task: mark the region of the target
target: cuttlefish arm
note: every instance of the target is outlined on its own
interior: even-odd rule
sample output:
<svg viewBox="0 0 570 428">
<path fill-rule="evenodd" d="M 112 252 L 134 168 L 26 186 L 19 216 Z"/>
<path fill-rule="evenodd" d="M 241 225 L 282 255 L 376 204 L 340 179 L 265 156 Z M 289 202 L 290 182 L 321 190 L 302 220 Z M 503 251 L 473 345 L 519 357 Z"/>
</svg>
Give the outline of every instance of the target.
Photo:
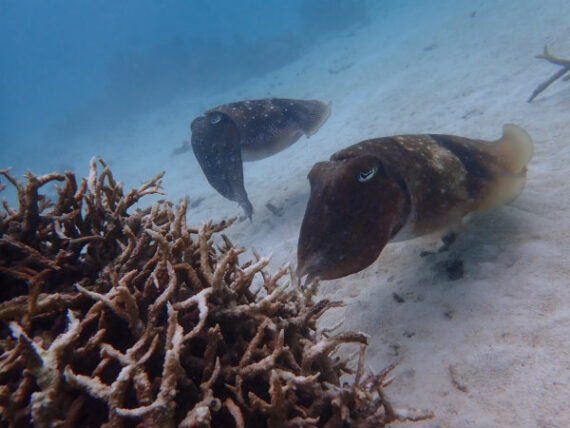
<svg viewBox="0 0 570 428">
<path fill-rule="evenodd" d="M 210 111 L 203 116 L 196 118 L 191 125 L 192 134 L 191 143 L 196 158 L 210 185 L 226 198 L 236 202 L 242 207 L 247 217 L 251 219 L 253 208 L 244 186 L 243 167 L 241 154 L 240 135 L 238 128 L 233 120 L 225 113 L 218 111 Z"/>
<path fill-rule="evenodd" d="M 316 277 L 324 280 L 338 278 L 362 270 L 373 262 L 390 239 L 404 224 L 410 212 L 410 202 L 405 183 L 393 172 L 386 168 L 380 158 L 368 154 L 336 161 L 317 163 L 310 172 L 311 195 L 302 224 L 298 246 L 298 276 L 308 275 L 307 282 Z"/>
<path fill-rule="evenodd" d="M 526 180 L 527 165 L 532 156 L 532 140 L 525 131 L 514 125 L 505 125 L 503 138 L 493 142 L 467 139 L 459 136 L 433 134 L 405 135 L 367 140 L 335 153 L 330 161 L 316 164 L 309 174 L 311 193 L 302 224 L 298 244 L 298 275 L 308 275 L 307 282 L 317 277 L 324 279 L 335 279 L 360 271 L 374 262 L 391 238 L 409 238 L 445 229 L 457 225 L 465 215 L 473 211 L 497 207 L 516 198 L 523 188 Z"/>
</svg>

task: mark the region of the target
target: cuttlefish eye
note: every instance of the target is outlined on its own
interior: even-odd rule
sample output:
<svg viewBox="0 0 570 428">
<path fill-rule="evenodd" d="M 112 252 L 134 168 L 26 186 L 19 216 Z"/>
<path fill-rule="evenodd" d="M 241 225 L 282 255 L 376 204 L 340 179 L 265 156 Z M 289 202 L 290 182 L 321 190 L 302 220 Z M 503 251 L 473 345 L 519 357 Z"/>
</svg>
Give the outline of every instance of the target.
<svg viewBox="0 0 570 428">
<path fill-rule="evenodd" d="M 358 181 L 362 183 L 370 181 L 371 179 L 375 177 L 378 171 L 378 167 L 377 166 L 373 166 L 373 167 L 364 171 L 359 172 L 357 177 Z"/>
<path fill-rule="evenodd" d="M 220 122 L 222 118 L 223 117 L 219 114 L 217 114 L 210 119 L 210 123 L 212 124 L 216 124 Z"/>
</svg>

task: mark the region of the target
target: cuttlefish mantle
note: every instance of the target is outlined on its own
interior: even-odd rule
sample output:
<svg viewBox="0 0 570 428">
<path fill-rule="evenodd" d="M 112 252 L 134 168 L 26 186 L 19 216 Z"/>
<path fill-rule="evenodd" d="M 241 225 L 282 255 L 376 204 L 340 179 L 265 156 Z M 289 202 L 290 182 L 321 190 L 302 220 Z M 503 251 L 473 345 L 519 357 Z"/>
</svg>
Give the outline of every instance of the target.
<svg viewBox="0 0 570 428">
<path fill-rule="evenodd" d="M 272 155 L 292 145 L 303 135 L 310 136 L 317 132 L 330 115 L 330 106 L 319 101 L 271 98 L 267 99 L 243 101 L 222 105 L 208 110 L 202 115 L 193 120 L 191 127 L 192 134 L 191 142 L 194 153 L 209 183 L 224 197 L 240 204 L 247 216 L 251 219 L 253 208 L 244 186 L 243 167 L 242 162 L 258 160 Z"/>
<path fill-rule="evenodd" d="M 309 174 L 311 193 L 302 224 L 298 244 L 298 275 L 307 275 L 307 283 L 316 278 L 327 280 L 350 275 L 366 268 L 376 260 L 387 243 L 393 239 L 401 240 L 455 227 L 470 212 L 493 208 L 514 200 L 523 189 L 526 179 L 527 165 L 533 154 L 533 140 L 521 127 L 505 124 L 502 138 L 493 142 L 465 138 L 460 136 L 431 134 L 403 135 L 366 140 L 333 154 L 330 161 L 315 164 Z"/>
</svg>

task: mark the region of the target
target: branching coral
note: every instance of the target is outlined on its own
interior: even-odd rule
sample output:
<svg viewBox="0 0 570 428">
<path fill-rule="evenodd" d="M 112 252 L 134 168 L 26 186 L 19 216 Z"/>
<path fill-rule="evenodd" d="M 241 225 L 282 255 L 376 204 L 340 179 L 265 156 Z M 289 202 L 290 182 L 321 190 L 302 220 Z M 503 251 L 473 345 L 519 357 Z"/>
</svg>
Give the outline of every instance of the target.
<svg viewBox="0 0 570 428">
<path fill-rule="evenodd" d="M 204 224 L 198 228 L 187 227 L 185 201 L 178 207 L 164 200 L 147 209 L 133 209 L 141 196 L 160 192 L 162 174 L 126 195 L 104 162 L 92 160 L 90 176 L 78 185 L 73 172 L 36 177 L 29 172 L 25 186 L 6 170 L 0 172 L 19 192 L 19 209 L 11 208 L 5 201 L 0 220 L 0 280 L 2 284 L 0 310 L 0 408 L 2 421 L 12 426 L 153 427 L 380 427 L 394 420 L 415 420 L 430 417 L 429 413 L 394 410 L 384 395 L 390 368 L 375 375 L 364 375 L 364 351 L 369 339 L 364 333 L 317 331 L 317 321 L 325 311 L 342 303 L 323 300 L 317 302 L 300 288 L 287 266 L 271 275 L 264 270 L 270 260 L 255 255 L 255 259 L 241 264 L 239 257 L 246 249 L 235 247 L 223 232 L 233 221 Z M 334 353 L 341 345 L 353 343 L 361 348 L 357 369 Z M 55 205 L 38 192 L 42 186 L 53 180 L 64 182 Z M 342 374 L 354 374 L 354 383 L 341 385 Z M 291 281 L 280 284 L 289 272 Z M 98 162 L 104 170 L 98 175 Z"/>
<path fill-rule="evenodd" d="M 542 92 L 549 86 L 554 82 L 570 72 L 570 59 L 565 59 L 559 58 L 551 54 L 547 46 L 545 46 L 543 54 L 536 55 L 536 58 L 545 60 L 562 68 L 548 79 L 539 85 L 533 92 L 527 101 L 527 102 L 531 102 Z M 570 75 L 568 75 L 562 80 L 570 80 Z"/>
</svg>

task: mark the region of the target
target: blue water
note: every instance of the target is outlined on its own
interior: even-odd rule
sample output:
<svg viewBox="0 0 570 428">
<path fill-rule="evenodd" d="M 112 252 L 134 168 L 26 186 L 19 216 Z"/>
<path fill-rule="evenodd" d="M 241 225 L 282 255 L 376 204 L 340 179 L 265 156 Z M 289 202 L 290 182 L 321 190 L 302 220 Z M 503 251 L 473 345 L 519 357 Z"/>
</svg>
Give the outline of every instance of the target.
<svg viewBox="0 0 570 428">
<path fill-rule="evenodd" d="M 82 135 L 110 129 L 134 119 L 138 115 L 180 98 L 219 93 L 253 76 L 261 75 L 293 61 L 325 37 L 354 25 L 365 25 L 371 4 L 358 1 L 337 1 L 333 9 L 327 2 L 298 0 L 276 1 L 257 0 L 187 1 L 130 0 L 112 1 L 63 0 L 43 1 L 2 0 L 0 8 L 0 167 L 14 166 L 14 173 L 21 174 L 28 168 L 39 174 L 51 171 L 53 157 L 61 150 L 78 143 Z"/>
</svg>

